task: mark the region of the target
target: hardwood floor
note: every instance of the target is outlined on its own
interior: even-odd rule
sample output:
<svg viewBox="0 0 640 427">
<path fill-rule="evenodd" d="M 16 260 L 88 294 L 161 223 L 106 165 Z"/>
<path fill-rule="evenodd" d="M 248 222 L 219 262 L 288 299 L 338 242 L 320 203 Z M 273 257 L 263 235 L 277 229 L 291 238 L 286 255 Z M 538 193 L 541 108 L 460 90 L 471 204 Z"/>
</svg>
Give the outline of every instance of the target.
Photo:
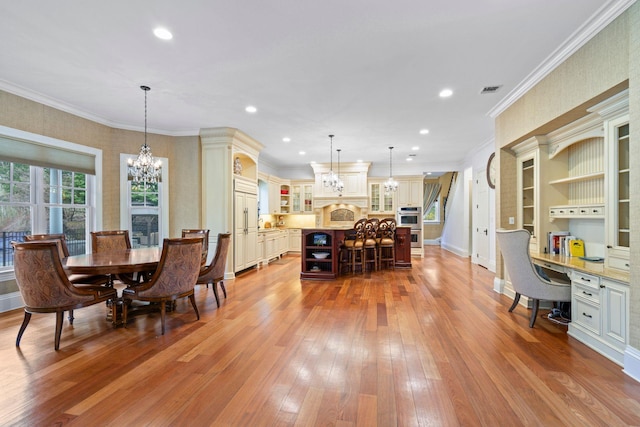
<svg viewBox="0 0 640 427">
<path fill-rule="evenodd" d="M 623 374 L 620 367 L 566 335 L 566 328 L 540 318 L 533 329 L 528 328 L 528 311 L 523 306 L 508 314 L 509 299 L 492 291 L 493 273 L 436 247 L 427 247 L 424 260 L 414 259 L 413 269 L 343 277 L 334 281 L 299 281 L 300 257 L 290 255 L 257 271 L 251 271 L 227 283 L 228 297 L 218 309 L 211 290 L 198 285 L 195 293 L 202 318 L 198 322 L 187 300 L 178 302 L 176 312 L 167 314 L 167 333 L 161 337 L 159 314 L 138 316 L 125 328 L 113 329 L 105 320 L 106 308 L 101 305 L 77 310 L 73 327 L 64 322 L 60 352 L 53 349 L 55 315 L 34 315 L 18 349 L 14 343 L 22 318 L 22 309 L 0 315 L 0 357 L 1 363 L 0 424 L 33 426 L 60 425 L 183 425 L 258 426 L 287 425 L 384 426 L 453 425 L 518 426 L 597 426 L 640 425 L 640 384 Z"/>
</svg>

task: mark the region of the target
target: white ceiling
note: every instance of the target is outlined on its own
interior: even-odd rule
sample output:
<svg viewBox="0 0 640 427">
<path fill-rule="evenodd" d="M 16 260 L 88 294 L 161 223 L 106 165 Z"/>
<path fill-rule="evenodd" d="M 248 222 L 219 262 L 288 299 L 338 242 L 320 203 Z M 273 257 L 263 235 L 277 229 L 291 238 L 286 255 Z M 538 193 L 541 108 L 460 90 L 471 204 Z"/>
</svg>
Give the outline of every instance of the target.
<svg viewBox="0 0 640 427">
<path fill-rule="evenodd" d="M 144 93 L 138 86 L 148 84 L 148 130 L 169 135 L 197 135 L 200 128 L 227 126 L 238 128 L 266 146 L 260 157 L 281 170 L 315 161 L 329 162 L 329 134 L 335 134 L 333 149 L 341 148 L 341 162 L 370 161 L 381 171 L 388 171 L 389 146 L 393 146 L 394 172 L 401 174 L 456 169 L 471 152 L 493 141 L 493 120 L 488 113 L 506 103 L 537 76 L 531 73 L 553 62 L 571 42 L 589 37 L 588 30 L 627 0 L 248 0 L 123 0 L 95 1 L 0 0 L 0 88 L 112 126 L 139 130 L 144 128 Z M 155 38 L 151 31 L 157 26 L 167 27 L 175 37 L 167 42 Z M 480 95 L 483 86 L 503 85 L 496 94 Z M 455 92 L 449 99 L 439 99 L 438 92 L 449 87 Z M 243 110 L 248 105 L 257 106 L 258 112 L 250 115 Z M 417 154 L 413 162 L 404 161 L 409 154 Z M 422 128 L 430 129 L 428 136 L 418 134 Z"/>
</svg>

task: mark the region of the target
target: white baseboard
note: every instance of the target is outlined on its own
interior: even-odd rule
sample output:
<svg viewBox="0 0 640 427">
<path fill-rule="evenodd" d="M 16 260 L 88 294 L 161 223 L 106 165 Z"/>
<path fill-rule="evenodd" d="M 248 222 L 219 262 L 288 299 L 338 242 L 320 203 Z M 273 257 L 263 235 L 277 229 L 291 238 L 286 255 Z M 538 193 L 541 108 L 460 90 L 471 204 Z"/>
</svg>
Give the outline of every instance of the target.
<svg viewBox="0 0 640 427">
<path fill-rule="evenodd" d="M 6 294 L 0 295 L 0 312 L 5 312 L 20 308 L 22 308 L 24 305 L 22 298 L 19 292 L 13 292 Z"/>
<path fill-rule="evenodd" d="M 501 279 L 496 276 L 494 278 L 494 285 L 493 287 L 494 291 L 500 294 L 502 294 L 505 286 L 505 282 L 504 279 Z"/>
<path fill-rule="evenodd" d="M 624 354 L 623 368 L 623 372 L 635 380 L 640 382 L 640 350 L 634 348 L 630 346 L 626 346 Z"/>
<path fill-rule="evenodd" d="M 446 250 L 455 254 L 461 257 L 469 257 L 470 255 L 468 251 L 445 243 L 441 243 L 441 247 Z"/>
<path fill-rule="evenodd" d="M 441 242 L 440 243 L 440 239 L 427 239 L 423 240 L 423 245 L 429 245 L 440 246 Z"/>
</svg>

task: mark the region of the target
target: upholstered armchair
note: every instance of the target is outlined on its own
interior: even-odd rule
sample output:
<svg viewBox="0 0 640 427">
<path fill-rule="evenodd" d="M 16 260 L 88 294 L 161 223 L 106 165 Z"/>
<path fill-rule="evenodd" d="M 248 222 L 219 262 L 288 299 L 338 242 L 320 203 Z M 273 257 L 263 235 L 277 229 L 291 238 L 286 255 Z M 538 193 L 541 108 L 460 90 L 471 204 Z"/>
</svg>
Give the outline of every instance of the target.
<svg viewBox="0 0 640 427">
<path fill-rule="evenodd" d="M 34 234 L 30 235 L 26 235 L 24 238 L 25 241 L 31 241 L 56 240 L 60 241 L 60 254 L 61 258 L 67 258 L 70 254 L 66 242 L 66 238 L 64 234 Z M 67 276 L 71 282 L 77 284 L 87 284 L 100 285 L 109 283 L 110 277 L 107 275 L 95 275 L 75 274 L 71 274 Z"/>
<path fill-rule="evenodd" d="M 219 233 L 216 246 L 216 251 L 212 263 L 201 271 L 196 284 L 211 284 L 216 301 L 217 306 L 220 307 L 219 295 L 217 288 L 219 282 L 225 298 L 227 298 L 226 288 L 223 282 L 229 245 L 230 243 L 230 234 L 226 233 L 225 234 Z"/>
<path fill-rule="evenodd" d="M 181 298 L 188 297 L 199 320 L 199 313 L 195 302 L 194 289 L 200 271 L 202 247 L 202 238 L 176 238 L 174 239 L 164 239 L 161 257 L 157 269 L 147 282 L 123 290 L 123 321 L 126 328 L 128 308 L 133 300 L 146 301 L 154 303 L 159 303 L 161 316 L 161 328 L 163 336 L 165 331 L 165 322 L 166 304 Z"/>
<path fill-rule="evenodd" d="M 125 251 L 132 248 L 128 230 L 107 230 L 105 231 L 101 231 L 91 232 L 92 248 L 93 253 L 99 253 Z M 145 279 L 151 272 L 141 272 L 133 274 L 132 273 L 113 275 L 110 276 L 110 284 L 113 284 L 113 277 L 115 277 L 126 285 L 137 285 L 140 281 Z"/>
<path fill-rule="evenodd" d="M 510 313 L 516 308 L 522 294 L 534 300 L 529 326 L 533 328 L 537 316 L 540 300 L 545 300 L 557 302 L 571 302 L 571 288 L 569 284 L 556 282 L 542 278 L 537 272 L 530 258 L 529 249 L 530 233 L 525 229 L 511 230 L 501 230 L 496 230 L 496 236 L 504 261 L 505 266 L 515 292 L 514 301 L 509 309 Z"/>
<path fill-rule="evenodd" d="M 70 311 L 117 298 L 117 290 L 108 287 L 87 285 L 77 286 L 70 282 L 63 268 L 60 255 L 61 247 L 60 241 L 44 240 L 19 243 L 13 241 L 14 253 L 14 265 L 16 280 L 22 297 L 24 301 L 24 319 L 17 336 L 16 346 L 20 345 L 21 338 L 29 323 L 32 313 L 56 313 L 56 321 L 54 345 L 55 350 L 59 350 L 64 311 Z M 114 317 L 116 304 L 111 304 L 112 311 Z M 73 316 L 68 319 L 73 324 Z"/>
<path fill-rule="evenodd" d="M 208 255 L 209 239 L 209 229 L 182 229 L 182 238 L 203 238 L 202 245 L 203 243 L 202 253 L 201 268 L 205 268 Z"/>
</svg>

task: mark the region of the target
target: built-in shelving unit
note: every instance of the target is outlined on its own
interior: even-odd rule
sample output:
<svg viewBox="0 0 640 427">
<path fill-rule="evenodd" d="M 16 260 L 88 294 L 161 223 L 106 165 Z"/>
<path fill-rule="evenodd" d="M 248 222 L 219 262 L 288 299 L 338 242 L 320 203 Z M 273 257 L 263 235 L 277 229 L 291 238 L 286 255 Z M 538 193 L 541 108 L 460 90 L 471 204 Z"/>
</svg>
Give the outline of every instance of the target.
<svg viewBox="0 0 640 427">
<path fill-rule="evenodd" d="M 521 162 L 522 180 L 522 227 L 530 232 L 532 236 L 535 236 L 535 210 L 536 206 L 535 199 L 535 158 L 531 158 Z"/>
<path fill-rule="evenodd" d="M 302 229 L 301 274 L 301 279 L 332 279 L 337 277 L 338 269 L 338 248 L 337 243 L 339 239 L 338 232 L 341 236 L 345 233 L 341 230 L 315 229 Z"/>
</svg>

